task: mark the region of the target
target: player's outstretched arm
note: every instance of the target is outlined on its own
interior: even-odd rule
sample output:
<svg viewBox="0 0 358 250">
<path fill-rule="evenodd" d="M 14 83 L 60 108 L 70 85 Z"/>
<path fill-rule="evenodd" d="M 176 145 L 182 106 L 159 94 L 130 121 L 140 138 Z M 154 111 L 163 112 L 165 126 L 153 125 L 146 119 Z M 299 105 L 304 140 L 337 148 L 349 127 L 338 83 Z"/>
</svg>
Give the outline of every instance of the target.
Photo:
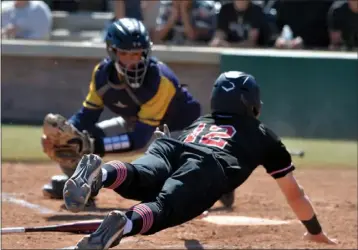
<svg viewBox="0 0 358 250">
<path fill-rule="evenodd" d="M 321 243 L 336 244 L 336 240 L 329 238 L 322 229 L 320 224 L 317 218 L 313 207 L 308 197 L 304 192 L 303 188 L 298 184 L 292 172 L 290 172 L 283 177 L 275 179 L 286 198 L 288 203 L 297 217 L 303 224 L 306 227 L 307 231 L 304 236 L 304 239 Z"/>
</svg>

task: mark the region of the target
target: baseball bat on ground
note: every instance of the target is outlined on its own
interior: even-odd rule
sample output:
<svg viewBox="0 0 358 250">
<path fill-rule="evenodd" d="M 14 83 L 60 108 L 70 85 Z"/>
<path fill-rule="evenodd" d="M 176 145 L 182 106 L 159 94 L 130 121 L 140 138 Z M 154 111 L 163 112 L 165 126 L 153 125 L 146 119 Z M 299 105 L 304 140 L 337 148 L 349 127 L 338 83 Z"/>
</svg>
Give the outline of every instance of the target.
<svg viewBox="0 0 358 250">
<path fill-rule="evenodd" d="M 97 230 L 97 229 L 102 222 L 104 220 L 88 220 L 86 221 L 76 221 L 78 222 L 60 224 L 43 226 L 29 227 L 13 227 L 1 228 L 1 234 L 14 234 L 18 233 L 39 232 L 65 232 L 79 234 L 89 234 Z M 207 216 L 208 216 L 208 212 L 206 211 L 201 214 L 201 215 L 197 217 L 197 219 L 201 219 Z"/>
<path fill-rule="evenodd" d="M 99 226 L 101 224 L 102 220 L 90 220 L 88 221 L 76 221 L 78 222 L 60 224 L 44 226 L 30 227 L 15 227 L 1 228 L 1 234 L 13 234 L 17 233 L 38 232 L 65 232 L 81 234 L 86 234 L 94 232 Z"/>
<path fill-rule="evenodd" d="M 298 156 L 302 158 L 303 156 L 304 158 L 305 152 L 302 150 L 288 150 L 288 152 L 289 152 L 291 156 Z"/>
</svg>

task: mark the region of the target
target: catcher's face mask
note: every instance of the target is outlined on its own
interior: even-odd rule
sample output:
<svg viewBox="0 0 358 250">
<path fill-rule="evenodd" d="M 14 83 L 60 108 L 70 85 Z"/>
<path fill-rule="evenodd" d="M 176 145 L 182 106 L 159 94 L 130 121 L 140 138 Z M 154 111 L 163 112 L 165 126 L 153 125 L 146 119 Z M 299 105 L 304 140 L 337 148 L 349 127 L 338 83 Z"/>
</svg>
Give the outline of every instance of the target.
<svg viewBox="0 0 358 250">
<path fill-rule="evenodd" d="M 125 50 L 115 49 L 116 58 L 115 67 L 119 74 L 123 76 L 128 84 L 133 88 L 137 88 L 141 86 L 143 82 L 147 69 L 149 61 L 147 56 L 148 52 L 141 50 L 130 50 L 132 51 Z"/>
</svg>

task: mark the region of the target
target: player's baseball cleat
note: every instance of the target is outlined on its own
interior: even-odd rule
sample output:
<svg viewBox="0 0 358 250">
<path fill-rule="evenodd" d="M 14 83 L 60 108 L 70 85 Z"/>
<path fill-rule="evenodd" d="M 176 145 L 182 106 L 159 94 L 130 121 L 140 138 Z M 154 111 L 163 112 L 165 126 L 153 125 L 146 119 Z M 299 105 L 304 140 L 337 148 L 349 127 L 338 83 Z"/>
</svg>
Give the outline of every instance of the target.
<svg viewBox="0 0 358 250">
<path fill-rule="evenodd" d="M 114 210 L 109 213 L 105 218 L 96 231 L 89 235 L 84 237 L 79 241 L 74 249 L 94 249 L 105 250 L 115 246 L 119 244 L 123 236 L 124 227 L 127 221 L 127 219 L 124 213 L 118 210 Z"/>
<path fill-rule="evenodd" d="M 66 181 L 69 179 L 68 176 L 64 175 L 56 175 L 51 178 L 51 182 L 49 183 L 44 185 L 42 189 L 43 195 L 48 198 L 55 199 L 63 199 L 63 189 Z"/>
<path fill-rule="evenodd" d="M 236 193 L 233 191 L 228 193 L 227 193 L 221 196 L 220 200 L 223 205 L 227 208 L 231 208 L 233 206 L 235 199 L 234 194 Z"/>
<path fill-rule="evenodd" d="M 65 184 L 63 191 L 63 195 L 65 204 L 67 209 L 72 212 L 76 212 L 83 211 L 91 195 L 93 196 L 97 195 L 99 191 L 102 186 L 102 174 L 101 170 L 102 160 L 99 156 L 92 154 L 87 154 L 89 155 L 84 155 L 78 164 L 74 173 L 70 178 Z"/>
</svg>

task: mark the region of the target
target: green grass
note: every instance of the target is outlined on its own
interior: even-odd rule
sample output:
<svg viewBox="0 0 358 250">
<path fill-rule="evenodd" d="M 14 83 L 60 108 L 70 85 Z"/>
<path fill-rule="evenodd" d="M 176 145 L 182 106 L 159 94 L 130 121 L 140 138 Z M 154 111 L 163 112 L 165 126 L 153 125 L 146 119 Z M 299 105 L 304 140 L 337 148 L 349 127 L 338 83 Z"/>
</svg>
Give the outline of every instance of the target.
<svg viewBox="0 0 358 250">
<path fill-rule="evenodd" d="M 295 164 L 301 166 L 328 166 L 333 167 L 338 166 L 357 167 L 357 142 L 351 141 L 340 141 L 318 140 L 301 139 L 291 138 L 284 138 L 283 140 L 287 147 L 291 149 L 303 149 L 306 154 L 304 158 L 293 157 Z M 20 162 L 48 161 L 48 158 L 42 151 L 40 139 L 42 132 L 42 128 L 34 126 L 26 126 L 2 125 L 1 137 L 2 137 L 1 145 L 2 149 L 2 161 L 22 161 Z"/>
<path fill-rule="evenodd" d="M 327 140 L 288 138 L 283 138 L 283 141 L 288 149 L 301 149 L 305 151 L 305 156 L 302 158 L 297 157 L 293 157 L 293 161 L 298 165 L 309 166 L 325 166 L 334 167 L 340 165 L 344 165 L 348 167 L 357 167 L 357 141 L 349 141 Z"/>
<path fill-rule="evenodd" d="M 1 130 L 1 141 L 2 161 L 47 161 L 48 157 L 42 152 L 41 142 L 42 128 L 34 126 L 24 126 L 6 125 L 2 125 Z"/>
</svg>

